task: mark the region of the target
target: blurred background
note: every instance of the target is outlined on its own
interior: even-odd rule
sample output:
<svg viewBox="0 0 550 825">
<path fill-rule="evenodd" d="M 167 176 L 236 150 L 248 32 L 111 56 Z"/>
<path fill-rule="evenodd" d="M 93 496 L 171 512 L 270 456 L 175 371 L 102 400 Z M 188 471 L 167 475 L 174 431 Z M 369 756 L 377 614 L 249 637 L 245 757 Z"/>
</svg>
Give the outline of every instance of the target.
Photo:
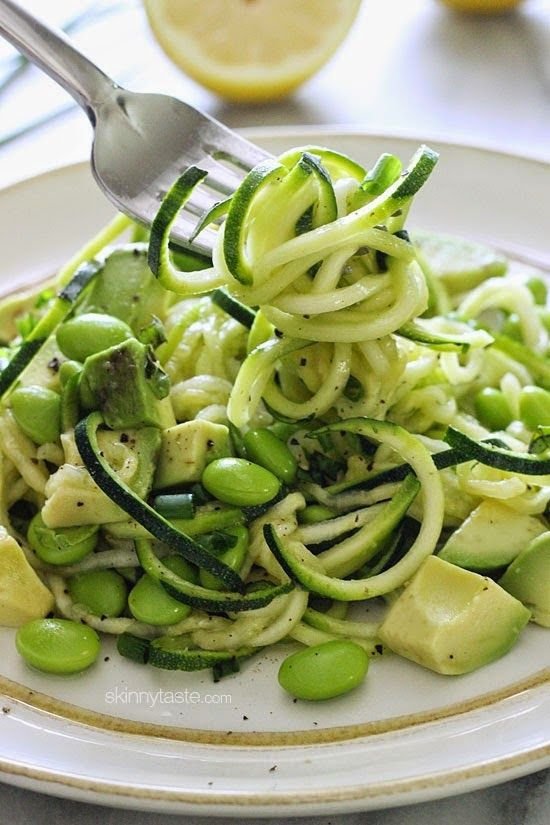
<svg viewBox="0 0 550 825">
<path fill-rule="evenodd" d="M 426 139 L 442 138 L 487 146 L 546 159 L 550 159 L 550 0 L 523 0 L 510 11 L 485 15 L 455 11 L 439 0 L 362 0 L 346 39 L 316 73 L 286 98 L 250 104 L 229 102 L 202 87 L 171 63 L 152 32 L 141 0 L 25 0 L 23 5 L 54 24 L 65 27 L 78 46 L 121 85 L 137 91 L 161 91 L 179 96 L 235 128 L 295 125 L 335 125 L 381 132 L 403 133 Z M 20 66 L 8 44 L 0 40 L 0 185 L 52 166 L 85 158 L 89 153 L 91 130 L 86 118 L 59 87 L 33 67 Z M 450 3 L 483 3 L 487 0 L 446 0 Z M 507 0 L 489 0 L 499 6 Z"/>
</svg>

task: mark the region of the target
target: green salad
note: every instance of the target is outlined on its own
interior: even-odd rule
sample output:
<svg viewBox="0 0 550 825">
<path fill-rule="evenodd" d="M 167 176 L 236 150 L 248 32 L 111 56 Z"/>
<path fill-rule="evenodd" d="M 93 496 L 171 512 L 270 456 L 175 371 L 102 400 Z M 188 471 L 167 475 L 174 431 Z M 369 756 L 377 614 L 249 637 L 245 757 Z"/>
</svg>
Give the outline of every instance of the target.
<svg viewBox="0 0 550 825">
<path fill-rule="evenodd" d="M 16 627 L 16 647 L 28 664 L 50 673 L 76 673 L 94 664 L 104 635 L 116 635 L 119 654 L 146 665 L 181 671 L 212 669 L 215 680 L 246 667 L 249 659 L 282 642 L 295 641 L 297 650 L 280 665 L 279 684 L 295 698 L 326 699 L 357 688 L 378 656 L 397 654 L 441 674 L 463 674 L 491 662 L 512 648 L 529 621 L 550 627 L 550 307 L 545 273 L 478 243 L 408 225 L 409 208 L 437 165 L 438 153 L 422 145 L 405 167 L 395 155 L 384 154 L 368 169 L 333 149 L 309 145 L 255 166 L 232 197 L 212 207 L 196 228 L 215 237 L 211 261 L 172 244 L 170 230 L 193 190 L 208 183 L 205 171 L 189 167 L 166 195 L 149 232 L 120 215 L 69 262 L 51 282 L 0 302 L 0 625 Z"/>
</svg>

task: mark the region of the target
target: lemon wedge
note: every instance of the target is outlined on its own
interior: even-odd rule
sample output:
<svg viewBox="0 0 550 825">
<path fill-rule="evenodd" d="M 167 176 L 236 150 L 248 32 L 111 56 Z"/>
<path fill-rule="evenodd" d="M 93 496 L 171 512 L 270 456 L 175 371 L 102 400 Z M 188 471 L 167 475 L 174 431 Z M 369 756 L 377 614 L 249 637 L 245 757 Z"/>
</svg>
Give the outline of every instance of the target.
<svg viewBox="0 0 550 825">
<path fill-rule="evenodd" d="M 236 0 L 143 0 L 151 29 L 159 44 L 170 59 L 188 75 L 205 87 L 230 100 L 244 102 L 262 102 L 285 96 L 314 74 L 329 60 L 350 30 L 360 7 L 359 0 Z"/>
</svg>

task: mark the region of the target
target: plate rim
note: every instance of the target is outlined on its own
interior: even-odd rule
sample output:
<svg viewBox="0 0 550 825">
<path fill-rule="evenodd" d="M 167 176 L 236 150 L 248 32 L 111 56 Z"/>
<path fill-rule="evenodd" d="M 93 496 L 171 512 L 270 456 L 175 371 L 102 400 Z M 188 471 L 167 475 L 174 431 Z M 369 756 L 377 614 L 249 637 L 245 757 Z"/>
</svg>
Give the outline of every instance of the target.
<svg viewBox="0 0 550 825">
<path fill-rule="evenodd" d="M 325 135 L 332 138 L 342 135 L 348 137 L 366 137 L 373 140 L 400 140 L 423 144 L 436 143 L 443 147 L 469 150 L 519 160 L 525 160 L 546 167 L 550 164 L 550 154 L 546 157 L 535 152 L 518 151 L 500 146 L 490 141 L 468 140 L 467 138 L 453 139 L 449 134 L 432 130 L 428 133 L 422 133 L 412 130 L 401 129 L 379 130 L 354 124 L 312 124 L 298 125 L 258 126 L 247 126 L 233 129 L 249 140 L 275 139 L 300 135 L 304 137 Z M 90 168 L 90 160 L 86 156 L 67 164 L 61 162 L 47 165 L 40 171 L 30 176 L 22 175 L 10 180 L 8 184 L 0 187 L 2 193 L 29 183 L 37 179 L 81 166 Z"/>
<path fill-rule="evenodd" d="M 545 157 L 534 152 L 518 151 L 500 146 L 490 141 L 483 142 L 476 139 L 468 140 L 467 138 L 453 139 L 448 133 L 432 130 L 428 133 L 420 133 L 415 130 L 400 129 L 380 130 L 353 124 L 347 125 L 322 124 L 318 125 L 311 125 L 248 126 L 236 130 L 241 134 L 251 140 L 258 139 L 267 139 L 300 135 L 365 137 L 375 140 L 401 140 L 421 144 L 437 143 L 441 147 L 472 150 L 513 159 L 530 161 L 545 166 L 550 165 L 550 154 Z"/>
<path fill-rule="evenodd" d="M 349 813 L 385 809 L 441 799 L 501 784 L 550 767 L 550 743 L 531 751 L 485 761 L 474 768 L 460 768 L 449 771 L 442 776 L 432 774 L 396 781 L 388 780 L 372 785 L 364 783 L 348 786 L 339 790 L 304 790 L 299 794 L 292 792 L 231 792 L 182 790 L 147 787 L 93 779 L 85 779 L 50 769 L 37 768 L 0 759 L 0 777 L 4 782 L 16 777 L 18 786 L 56 796 L 120 807 L 206 816 L 244 816 L 271 817 L 277 814 L 300 816 L 311 816 L 317 814 Z M 62 795 L 55 790 L 63 790 Z"/>
</svg>

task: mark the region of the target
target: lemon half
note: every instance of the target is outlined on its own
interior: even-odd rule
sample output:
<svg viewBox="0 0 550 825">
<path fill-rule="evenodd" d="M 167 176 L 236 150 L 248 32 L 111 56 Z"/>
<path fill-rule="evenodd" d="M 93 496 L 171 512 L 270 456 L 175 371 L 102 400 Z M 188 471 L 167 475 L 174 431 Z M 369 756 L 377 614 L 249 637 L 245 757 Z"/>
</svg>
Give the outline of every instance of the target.
<svg viewBox="0 0 550 825">
<path fill-rule="evenodd" d="M 443 4 L 453 9 L 461 11 L 484 14 L 498 13 L 509 10 L 521 4 L 522 0 L 440 0 Z"/>
<path fill-rule="evenodd" d="M 285 96 L 320 69 L 334 53 L 347 34 L 360 8 L 361 0 L 229 0 L 143 0 L 151 29 L 162 49 L 184 72 L 205 87 L 227 99 L 244 102 L 262 102 Z"/>
</svg>

